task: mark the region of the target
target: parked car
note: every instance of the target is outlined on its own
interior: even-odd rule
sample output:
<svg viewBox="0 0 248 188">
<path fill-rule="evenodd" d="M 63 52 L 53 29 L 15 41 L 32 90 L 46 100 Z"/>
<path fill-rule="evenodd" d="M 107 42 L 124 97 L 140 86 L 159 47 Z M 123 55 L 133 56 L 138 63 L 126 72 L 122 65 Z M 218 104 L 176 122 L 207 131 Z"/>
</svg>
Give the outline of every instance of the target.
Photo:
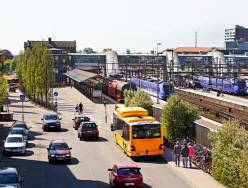
<svg viewBox="0 0 248 188">
<path fill-rule="evenodd" d="M 4 142 L 4 148 L 3 152 L 5 155 L 8 154 L 21 154 L 25 155 L 26 149 L 26 141 L 25 141 L 23 136 L 19 134 L 10 134 L 12 135 L 8 135 L 8 136 Z"/>
<path fill-rule="evenodd" d="M 28 139 L 26 134 L 26 130 L 23 128 L 11 128 L 10 133 L 9 131 L 9 135 L 15 134 L 19 134 L 23 136 L 25 141 L 28 142 Z"/>
<path fill-rule="evenodd" d="M 8 90 L 9 92 L 13 91 L 16 92 L 16 89 L 15 84 L 12 83 L 8 85 Z"/>
<path fill-rule="evenodd" d="M 16 168 L 10 167 L 4 167 L 0 168 L 0 187 L 3 186 L 7 186 L 7 188 L 8 188 L 12 186 L 17 188 L 21 188 L 21 183 L 24 182 L 20 177 L 20 176 Z"/>
<path fill-rule="evenodd" d="M 132 163 L 124 163 L 120 164 L 116 164 L 111 168 L 113 169 L 108 169 L 109 173 L 109 179 L 110 185 L 112 185 L 114 187 L 143 187 L 143 177 L 140 171 L 140 169 L 136 164 Z"/>
<path fill-rule="evenodd" d="M 26 132 L 27 138 L 28 138 L 29 133 L 29 129 L 33 127 L 27 127 L 26 123 L 22 121 L 17 121 L 13 123 L 12 128 L 24 128 Z"/>
<path fill-rule="evenodd" d="M 50 142 L 49 147 L 48 149 L 47 147 L 48 153 L 48 157 L 49 163 L 53 162 L 54 161 L 66 161 L 70 163 L 71 163 L 71 151 L 69 151 L 73 148 L 69 148 L 67 144 L 64 140 L 54 140 Z"/>
<path fill-rule="evenodd" d="M 78 131 L 78 137 L 81 141 L 82 140 L 85 138 L 95 138 L 97 141 L 99 138 L 99 133 L 98 126 L 94 123 L 96 122 L 91 121 L 89 122 L 81 122 L 81 123 L 77 131 Z"/>
<path fill-rule="evenodd" d="M 73 129 L 74 127 L 76 131 L 77 130 L 81 122 L 86 122 L 90 121 L 90 118 L 88 116 L 82 115 L 78 115 L 74 117 L 76 118 L 72 119 L 73 121 Z"/>
<path fill-rule="evenodd" d="M 62 130 L 61 129 L 61 124 L 60 120 L 63 118 L 59 118 L 58 114 L 54 113 L 46 113 L 41 120 L 43 121 L 42 123 L 42 127 L 43 131 L 45 131 L 49 129 L 54 129 L 58 131 Z"/>
</svg>

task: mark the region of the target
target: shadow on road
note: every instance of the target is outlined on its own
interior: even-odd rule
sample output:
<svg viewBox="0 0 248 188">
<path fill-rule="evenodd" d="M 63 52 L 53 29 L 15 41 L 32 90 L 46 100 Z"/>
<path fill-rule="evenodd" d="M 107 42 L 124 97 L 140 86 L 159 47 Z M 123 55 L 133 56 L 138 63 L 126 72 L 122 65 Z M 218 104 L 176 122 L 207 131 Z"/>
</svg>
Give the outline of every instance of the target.
<svg viewBox="0 0 248 188">
<path fill-rule="evenodd" d="M 167 164 L 167 162 L 163 160 L 160 156 L 142 156 L 138 157 L 140 156 L 136 156 L 134 157 L 130 157 L 134 162 L 138 162 L 149 163 L 164 164 Z"/>
</svg>

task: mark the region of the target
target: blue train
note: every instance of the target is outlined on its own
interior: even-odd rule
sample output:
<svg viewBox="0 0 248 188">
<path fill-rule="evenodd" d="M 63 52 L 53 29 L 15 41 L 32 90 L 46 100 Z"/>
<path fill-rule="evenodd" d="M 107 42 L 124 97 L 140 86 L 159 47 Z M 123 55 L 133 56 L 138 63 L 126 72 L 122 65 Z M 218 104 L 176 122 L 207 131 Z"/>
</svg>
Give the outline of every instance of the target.
<svg viewBox="0 0 248 188">
<path fill-rule="evenodd" d="M 237 95 L 246 95 L 247 91 L 247 87 L 246 82 L 244 79 L 236 79 L 235 81 L 233 80 L 216 78 L 202 77 L 195 77 L 194 79 L 194 83 L 198 82 L 200 83 L 202 87 L 207 88 L 214 90 L 221 90 L 226 93 L 229 93 Z"/>
<path fill-rule="evenodd" d="M 157 80 L 151 79 L 141 79 L 134 77 L 131 78 L 131 83 L 135 84 L 137 88 L 138 91 L 139 89 L 144 91 L 152 96 L 157 97 Z M 159 99 L 164 100 L 165 100 L 171 95 L 169 94 L 175 93 L 175 89 L 172 85 L 171 83 L 161 82 L 159 82 Z"/>
</svg>

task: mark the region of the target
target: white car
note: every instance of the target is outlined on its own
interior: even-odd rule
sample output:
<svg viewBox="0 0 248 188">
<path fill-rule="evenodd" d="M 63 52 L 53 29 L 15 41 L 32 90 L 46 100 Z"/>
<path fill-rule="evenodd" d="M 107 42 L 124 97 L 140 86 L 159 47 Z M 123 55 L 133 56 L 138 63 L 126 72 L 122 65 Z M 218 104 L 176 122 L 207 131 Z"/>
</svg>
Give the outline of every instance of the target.
<svg viewBox="0 0 248 188">
<path fill-rule="evenodd" d="M 12 135 L 8 135 L 8 136 L 4 142 L 4 149 L 3 153 L 6 155 L 7 154 L 21 154 L 25 155 L 26 149 L 26 141 L 25 141 L 23 136 L 19 134 L 10 134 Z"/>
</svg>

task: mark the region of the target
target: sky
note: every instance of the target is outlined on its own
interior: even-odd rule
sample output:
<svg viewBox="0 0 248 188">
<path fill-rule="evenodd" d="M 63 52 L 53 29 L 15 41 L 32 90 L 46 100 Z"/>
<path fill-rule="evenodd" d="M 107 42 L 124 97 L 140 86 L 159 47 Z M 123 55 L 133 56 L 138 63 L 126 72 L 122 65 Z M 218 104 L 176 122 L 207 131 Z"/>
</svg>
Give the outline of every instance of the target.
<svg viewBox="0 0 248 188">
<path fill-rule="evenodd" d="M 55 41 L 76 41 L 77 50 L 82 50 L 87 47 L 91 48 L 95 51 L 100 52 L 105 48 L 110 48 L 118 53 L 125 53 L 127 48 L 133 53 L 141 52 L 146 54 L 152 50 L 157 51 L 161 51 L 168 48 L 187 47 L 195 47 L 196 30 L 197 32 L 197 47 L 223 47 L 225 29 L 230 29 L 238 25 L 248 28 L 247 13 L 248 1 L 246 0 L 174 0 L 78 0 L 11 0 L 1 9 L 0 34 L 0 49 L 8 49 L 14 55 L 18 55 L 27 40 L 34 41 L 48 40 L 49 36 Z M 161 45 L 156 45 L 161 42 Z"/>
</svg>

